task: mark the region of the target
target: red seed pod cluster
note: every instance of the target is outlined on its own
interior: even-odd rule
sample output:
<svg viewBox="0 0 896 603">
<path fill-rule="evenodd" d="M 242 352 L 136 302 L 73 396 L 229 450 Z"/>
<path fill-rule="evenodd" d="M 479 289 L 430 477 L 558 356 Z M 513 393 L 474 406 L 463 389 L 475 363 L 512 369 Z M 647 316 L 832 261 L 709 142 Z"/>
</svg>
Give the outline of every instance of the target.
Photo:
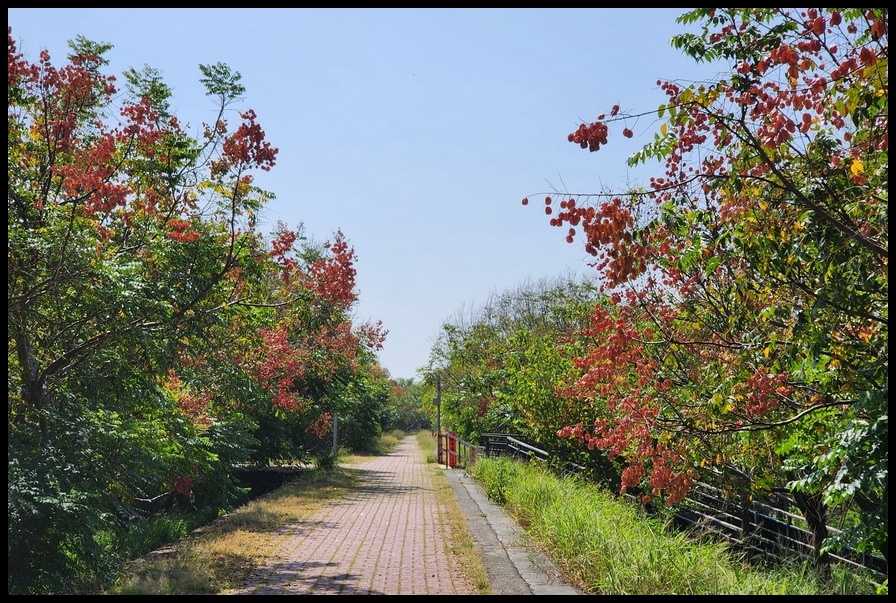
<svg viewBox="0 0 896 603">
<path fill-rule="evenodd" d="M 599 150 L 600 146 L 607 144 L 608 129 L 605 123 L 597 121 L 590 124 L 581 124 L 576 131 L 568 135 L 568 141 L 578 144 L 582 149 L 587 149 L 592 152 Z"/>
</svg>

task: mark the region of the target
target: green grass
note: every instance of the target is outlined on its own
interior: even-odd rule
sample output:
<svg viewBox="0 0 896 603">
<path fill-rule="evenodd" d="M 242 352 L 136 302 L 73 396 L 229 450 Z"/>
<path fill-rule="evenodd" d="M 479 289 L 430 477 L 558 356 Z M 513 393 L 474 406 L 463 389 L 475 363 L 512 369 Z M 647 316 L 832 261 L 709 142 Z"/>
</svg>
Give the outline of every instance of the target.
<svg viewBox="0 0 896 603">
<path fill-rule="evenodd" d="M 876 594 L 874 583 L 843 568 L 834 568 L 831 579 L 823 584 L 809 565 L 784 566 L 770 569 L 749 564 L 726 545 L 693 540 L 642 512 L 641 508 L 598 487 L 573 478 L 559 478 L 539 465 L 530 465 L 503 458 L 481 458 L 466 470 L 481 484 L 489 497 L 505 507 L 523 528 L 530 545 L 548 554 L 569 583 L 590 594 Z M 301 521 L 327 502 L 347 495 L 361 478 L 351 463 L 364 461 L 365 456 L 350 456 L 341 451 L 338 465 L 330 471 L 317 470 L 214 521 L 156 553 L 132 561 L 105 594 L 203 594 L 227 592 L 272 554 L 272 536 L 280 524 Z M 436 477 L 438 500 L 446 506 L 452 537 L 451 550 L 481 594 L 489 594 L 489 586 L 481 554 L 466 528 L 466 518 L 436 460 L 436 441 L 428 431 L 421 431 L 415 435 Z M 182 536 L 188 526 L 173 517 L 143 536 L 154 542 Z M 398 432 L 383 435 L 374 454 L 388 454 L 405 434 Z M 877 595 L 887 593 L 886 582 Z"/>
<path fill-rule="evenodd" d="M 873 582 L 839 566 L 834 568 L 830 580 L 822 583 L 808 563 L 769 568 L 747 563 L 726 544 L 694 540 L 643 512 L 641 508 L 599 487 L 574 478 L 559 478 L 541 466 L 522 463 L 508 458 L 481 458 L 467 470 L 483 487 L 489 498 L 503 506 L 525 530 L 529 543 L 549 555 L 569 582 L 589 594 L 814 594 L 886 594 L 888 589 L 886 581 L 878 590 Z"/>
</svg>

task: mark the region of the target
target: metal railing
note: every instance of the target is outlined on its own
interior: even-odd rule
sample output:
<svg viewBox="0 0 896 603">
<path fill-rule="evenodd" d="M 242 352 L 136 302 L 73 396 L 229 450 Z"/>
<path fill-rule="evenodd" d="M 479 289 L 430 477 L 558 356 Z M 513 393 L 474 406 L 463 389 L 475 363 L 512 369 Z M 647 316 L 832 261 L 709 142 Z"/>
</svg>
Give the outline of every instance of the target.
<svg viewBox="0 0 896 603">
<path fill-rule="evenodd" d="M 766 557 L 783 553 L 794 553 L 807 559 L 813 555 L 811 532 L 796 525 L 805 522 L 803 516 L 793 512 L 794 505 L 788 504 L 787 508 L 780 506 L 780 501 L 748 501 L 746 510 L 742 505 L 733 510 L 731 501 L 710 485 L 698 483 L 692 492 L 676 510 L 674 518 L 679 527 L 698 528 L 704 533 L 710 534 Z M 444 464 L 451 468 L 468 467 L 481 455 L 487 457 L 508 456 L 520 460 L 548 461 L 553 455 L 522 440 L 518 434 L 484 433 L 480 435 L 482 445 L 478 446 L 460 439 L 455 433 L 445 432 L 444 437 L 446 452 Z M 884 579 L 888 576 L 888 563 L 885 558 L 853 551 L 846 551 L 838 555 L 831 555 L 832 560 L 855 568 L 868 570 Z M 564 462 L 562 469 L 564 474 L 580 473 L 587 468 L 571 462 Z M 833 534 L 839 531 L 830 525 L 827 530 Z M 782 497 L 785 504 L 790 500 L 786 497 Z M 634 500 L 630 494 L 625 496 Z"/>
<path fill-rule="evenodd" d="M 475 463 L 481 451 L 480 447 L 459 438 L 456 433 L 442 430 L 438 435 L 438 462 L 451 468 L 463 468 Z"/>
</svg>

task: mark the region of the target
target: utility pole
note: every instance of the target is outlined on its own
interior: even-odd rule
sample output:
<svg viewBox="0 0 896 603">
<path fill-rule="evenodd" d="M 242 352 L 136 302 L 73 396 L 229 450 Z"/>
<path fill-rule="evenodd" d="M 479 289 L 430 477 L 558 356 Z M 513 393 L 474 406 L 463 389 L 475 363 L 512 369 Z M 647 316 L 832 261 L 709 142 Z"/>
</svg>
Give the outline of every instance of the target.
<svg viewBox="0 0 896 603">
<path fill-rule="evenodd" d="M 334 459 L 338 452 L 337 434 L 338 428 L 338 419 L 337 414 L 334 410 L 333 417 L 333 421 L 332 425 L 333 429 L 332 446 L 332 452 Z"/>
<path fill-rule="evenodd" d="M 441 463 L 442 457 L 442 445 L 441 422 L 441 390 L 440 375 L 436 373 L 436 396 L 434 402 L 437 409 L 437 462 Z"/>
</svg>

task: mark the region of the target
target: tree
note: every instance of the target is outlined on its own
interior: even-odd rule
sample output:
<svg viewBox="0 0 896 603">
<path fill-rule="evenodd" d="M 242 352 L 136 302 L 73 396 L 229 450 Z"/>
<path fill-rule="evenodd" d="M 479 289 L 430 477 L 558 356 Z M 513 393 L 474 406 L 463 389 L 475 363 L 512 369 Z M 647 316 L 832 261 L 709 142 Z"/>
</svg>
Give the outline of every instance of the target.
<svg viewBox="0 0 896 603">
<path fill-rule="evenodd" d="M 110 511 L 178 475 L 189 475 L 194 464 L 208 462 L 208 448 L 195 428 L 167 408 L 171 402 L 157 384 L 179 351 L 181 339 L 213 322 L 225 278 L 245 260 L 255 240 L 240 229 L 267 196 L 252 186 L 251 169 L 270 169 L 277 152 L 266 142 L 251 110 L 242 114 L 243 122 L 231 133 L 222 117 L 224 108 L 242 93 L 238 75 L 221 65 L 202 68 L 207 90 L 219 98 L 221 112 L 201 143 L 191 140 L 167 111 L 166 90 L 151 72 L 127 74 L 133 96 L 111 112 L 117 94 L 113 78 L 101 74 L 108 45 L 76 39 L 67 66 L 56 69 L 45 51 L 34 65 L 17 52 L 10 30 L 8 41 L 9 72 L 8 165 L 8 252 L 10 548 L 35 552 L 31 556 L 11 555 L 23 567 L 10 569 L 11 590 L 29 590 L 18 579 L 46 580 L 61 590 L 71 587 L 70 574 L 104 558 L 93 537 L 116 517 Z"/>
<path fill-rule="evenodd" d="M 117 89 L 114 77 L 102 73 L 110 45 L 76 38 L 66 65 L 57 69 L 46 51 L 35 64 L 20 54 L 8 29 L 8 379 L 9 592 L 19 594 L 68 593 L 109 574 L 123 552 L 115 547 L 139 521 L 138 500 L 171 491 L 189 505 L 220 510 L 245 497 L 228 472 L 237 463 L 305 459 L 330 430 L 330 417 L 346 403 L 344 393 L 364 376 L 386 334 L 379 325 L 354 325 L 349 316 L 355 297 L 354 251 L 340 230 L 324 245 L 308 243 L 300 231 L 280 225 L 269 244 L 255 228 L 255 217 L 272 195 L 254 185 L 253 172 L 271 170 L 277 156 L 251 110 L 238 111 L 235 128 L 226 119 L 245 92 L 239 75 L 224 64 L 200 65 L 201 80 L 219 112 L 195 140 L 169 111 L 170 91 L 154 69 L 125 71 L 125 90 Z"/>
<path fill-rule="evenodd" d="M 458 313 L 452 322 L 444 324 L 431 361 L 431 372 L 442 374 L 444 423 L 459 433 L 462 438 L 475 440 L 481 432 L 502 432 L 522 435 L 532 441 L 547 444 L 548 434 L 552 435 L 569 415 L 567 402 L 559 400 L 554 390 L 557 384 L 574 377 L 574 356 L 582 350 L 577 333 L 587 325 L 589 313 L 598 296 L 592 283 L 568 278 L 528 283 L 494 296 L 468 316 Z"/>
<path fill-rule="evenodd" d="M 886 9 L 811 9 L 800 11 L 761 9 L 696 9 L 679 17 L 680 24 L 701 24 L 702 33 L 677 35 L 671 43 L 697 61 L 728 61 L 730 73 L 714 82 L 681 86 L 673 82 L 659 82 L 668 99 L 656 112 L 629 115 L 617 106 L 569 135 L 569 141 L 595 153 L 610 142 L 613 127 L 629 138 L 638 119 L 655 114 L 660 128 L 630 163 L 662 160 L 666 170 L 644 189 L 588 195 L 545 195 L 545 206 L 553 226 L 565 229 L 568 242 L 581 235 L 614 304 L 597 307 L 587 334 L 593 339 L 579 381 L 564 393 L 604 409 L 597 421 L 572 424 L 558 432 L 625 460 L 622 488 L 662 497 L 671 505 L 681 500 L 698 478 L 723 480 L 748 496 L 784 484 L 823 525 L 824 508 L 808 506 L 811 500 L 842 509 L 854 504 L 844 533 L 831 537 L 819 528 L 819 554 L 847 545 L 887 555 L 888 249 L 887 245 L 888 137 L 888 34 Z"/>
</svg>

